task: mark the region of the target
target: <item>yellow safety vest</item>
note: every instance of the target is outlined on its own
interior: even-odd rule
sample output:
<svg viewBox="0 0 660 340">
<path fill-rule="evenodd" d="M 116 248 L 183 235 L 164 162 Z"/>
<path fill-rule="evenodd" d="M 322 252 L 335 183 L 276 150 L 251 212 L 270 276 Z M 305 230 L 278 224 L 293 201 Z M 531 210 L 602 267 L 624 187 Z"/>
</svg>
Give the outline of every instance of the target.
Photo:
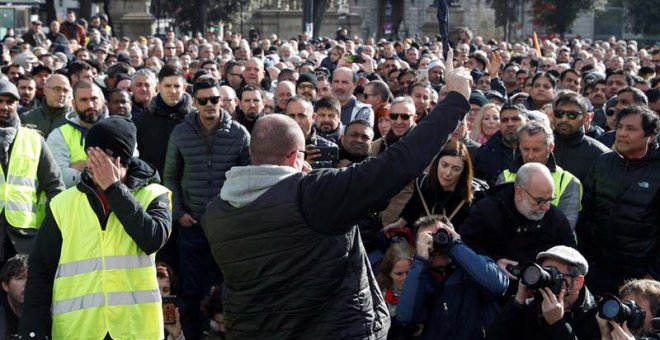
<svg viewBox="0 0 660 340">
<path fill-rule="evenodd" d="M 42 145 L 41 138 L 37 130 L 19 127 L 14 140 L 8 166 L 8 172 L 5 176 L 2 166 L 0 169 L 0 213 L 4 210 L 7 221 L 12 227 L 36 229 L 40 226 L 45 214 L 45 194 L 38 198 L 37 193 L 38 182 L 37 175 Z"/>
<path fill-rule="evenodd" d="M 70 153 L 70 163 L 74 163 L 83 160 L 87 160 L 87 154 L 85 153 L 84 146 L 85 140 L 83 136 L 81 131 L 70 124 L 64 124 L 59 128 L 66 143 L 69 149 Z"/>
<path fill-rule="evenodd" d="M 52 339 L 103 339 L 108 332 L 113 339 L 156 340 L 164 339 L 161 300 L 155 269 L 155 254 L 146 255 L 126 232 L 114 213 L 109 215 L 105 231 L 101 228 L 98 218 L 91 207 L 86 194 L 74 187 L 63 192 L 52 199 L 50 206 L 55 220 L 62 234 L 62 248 L 53 286 L 52 317 Z M 136 190 L 133 194 L 142 207 L 146 207 L 157 197 L 165 193 L 172 194 L 167 188 L 157 184 L 152 184 Z"/>
<path fill-rule="evenodd" d="M 555 171 L 551 172 L 554 184 L 554 191 L 555 199 L 550 203 L 555 206 L 558 206 L 562 195 L 573 178 L 576 178 L 569 172 L 563 170 L 560 166 L 555 166 Z M 517 174 L 507 169 L 503 171 L 505 182 L 512 182 L 516 179 Z M 578 181 L 579 187 L 580 201 L 582 198 L 582 186 L 580 182 L 576 179 Z"/>
</svg>

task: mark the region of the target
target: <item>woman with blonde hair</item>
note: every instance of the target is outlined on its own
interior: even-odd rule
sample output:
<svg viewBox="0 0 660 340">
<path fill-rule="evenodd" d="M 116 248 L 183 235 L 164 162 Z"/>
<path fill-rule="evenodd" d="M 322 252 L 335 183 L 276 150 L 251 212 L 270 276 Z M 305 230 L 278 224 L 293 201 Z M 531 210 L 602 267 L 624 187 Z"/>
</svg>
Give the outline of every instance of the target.
<svg viewBox="0 0 660 340">
<path fill-rule="evenodd" d="M 480 144 L 484 143 L 494 134 L 499 131 L 500 119 L 500 107 L 492 102 L 483 106 L 478 112 L 472 125 L 472 128 L 470 132 L 470 139 Z"/>
</svg>

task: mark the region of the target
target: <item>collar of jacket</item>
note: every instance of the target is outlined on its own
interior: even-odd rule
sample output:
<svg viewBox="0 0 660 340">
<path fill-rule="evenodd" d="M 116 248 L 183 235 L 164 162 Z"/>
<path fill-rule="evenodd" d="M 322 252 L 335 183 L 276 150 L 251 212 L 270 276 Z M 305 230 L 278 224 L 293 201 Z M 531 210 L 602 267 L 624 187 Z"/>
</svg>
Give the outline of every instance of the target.
<svg viewBox="0 0 660 340">
<path fill-rule="evenodd" d="M 220 120 L 216 126 L 210 130 L 229 130 L 231 125 L 231 118 L 227 111 L 221 108 L 221 116 Z M 185 122 L 193 127 L 197 131 L 201 133 L 203 129 L 202 128 L 199 117 L 200 111 L 196 110 L 191 114 L 187 115 L 184 119 Z"/>
<path fill-rule="evenodd" d="M 343 127 L 341 123 L 340 123 L 337 129 L 329 133 L 325 133 L 322 131 L 314 124 L 312 129 L 316 134 L 321 136 L 327 139 L 332 141 L 335 140 L 339 143 L 339 139 L 343 132 Z"/>
<path fill-rule="evenodd" d="M 339 143 L 339 159 L 346 159 L 353 163 L 358 163 L 370 157 L 369 155 L 359 156 L 350 153 L 345 149 L 341 143 Z"/>
<path fill-rule="evenodd" d="M 555 133 L 555 139 L 559 141 L 564 142 L 572 146 L 574 146 L 580 144 L 584 138 L 585 134 L 585 132 L 584 127 L 580 127 L 580 129 L 575 133 L 568 136 L 565 136 Z"/>
<path fill-rule="evenodd" d="M 618 159 L 622 162 L 629 165 L 634 166 L 638 166 L 643 165 L 650 161 L 660 158 L 660 148 L 657 140 L 650 144 L 648 149 L 646 153 L 643 157 L 639 159 L 633 160 L 626 158 L 621 154 L 614 148 L 614 152 L 618 155 Z"/>
<path fill-rule="evenodd" d="M 522 165 L 524 165 L 522 157 L 522 152 L 518 150 L 518 154 L 509 168 L 510 172 L 516 173 Z M 551 152 L 549 156 L 549 158 L 545 165 L 548 168 L 551 173 L 556 171 L 556 167 L 557 167 L 555 158 L 553 153 Z"/>
<path fill-rule="evenodd" d="M 192 103 L 192 98 L 189 94 L 184 92 L 182 97 L 180 101 L 174 106 L 168 106 L 163 100 L 160 94 L 157 94 L 151 101 L 149 107 L 150 111 L 153 115 L 160 116 L 168 117 L 172 119 L 181 121 L 189 112 L 193 110 Z"/>
<path fill-rule="evenodd" d="M 66 105 L 63 107 L 58 108 L 54 107 L 50 107 L 47 102 L 48 101 L 44 99 L 42 109 L 45 114 L 49 116 L 62 115 L 64 115 L 69 112 L 73 112 L 74 111 L 72 107 L 68 105 Z"/>
</svg>

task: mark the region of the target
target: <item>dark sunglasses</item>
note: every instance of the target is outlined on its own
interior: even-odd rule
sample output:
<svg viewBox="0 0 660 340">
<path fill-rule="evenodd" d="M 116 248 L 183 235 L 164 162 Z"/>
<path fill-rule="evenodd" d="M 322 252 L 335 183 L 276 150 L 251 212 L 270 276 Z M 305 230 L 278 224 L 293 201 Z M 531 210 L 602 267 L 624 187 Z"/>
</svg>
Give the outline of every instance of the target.
<svg viewBox="0 0 660 340">
<path fill-rule="evenodd" d="M 606 110 L 605 113 L 607 116 L 612 116 L 616 113 L 614 109 L 611 110 Z"/>
<path fill-rule="evenodd" d="M 396 120 L 400 117 L 401 119 L 405 121 L 409 120 L 412 116 L 408 114 L 404 113 L 389 113 L 389 115 L 390 119 L 395 121 Z"/>
<path fill-rule="evenodd" d="M 196 99 L 199 105 L 203 105 L 201 106 L 207 105 L 207 104 L 209 101 L 214 105 L 219 103 L 220 101 L 220 96 L 212 96 L 214 97 L 202 98 L 198 98 Z"/>
<path fill-rule="evenodd" d="M 565 116 L 570 119 L 573 120 L 575 119 L 583 113 L 576 111 L 568 111 L 558 110 L 554 110 L 554 114 L 557 119 L 561 119 Z"/>
</svg>

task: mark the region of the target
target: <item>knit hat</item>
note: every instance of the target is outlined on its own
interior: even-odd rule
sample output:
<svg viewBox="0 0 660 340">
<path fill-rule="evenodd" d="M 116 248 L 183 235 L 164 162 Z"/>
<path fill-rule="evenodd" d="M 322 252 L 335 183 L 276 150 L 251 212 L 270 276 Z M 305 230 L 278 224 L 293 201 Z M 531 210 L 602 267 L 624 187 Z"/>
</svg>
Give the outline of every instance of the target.
<svg viewBox="0 0 660 340">
<path fill-rule="evenodd" d="M 571 265 L 576 266 L 582 275 L 586 275 L 588 271 L 588 264 L 585 258 L 576 249 L 561 245 L 559 246 L 555 246 L 544 252 L 539 253 L 536 258 L 537 262 L 541 262 L 544 258 L 551 258 L 559 260 L 567 263 Z"/>
<path fill-rule="evenodd" d="M 20 99 L 16 86 L 12 83 L 6 79 L 0 79 L 0 94 L 9 95 L 13 96 L 16 100 Z"/>
<path fill-rule="evenodd" d="M 436 67 L 440 67 L 444 69 L 445 69 L 445 66 L 443 61 L 439 59 L 434 59 L 428 64 L 427 69 L 429 71 L 434 68 Z"/>
<path fill-rule="evenodd" d="M 136 127 L 130 120 L 124 117 L 116 116 L 111 116 L 101 120 L 97 123 L 88 131 L 85 141 L 85 149 L 92 147 L 98 147 L 106 152 L 113 157 L 119 157 L 122 164 L 126 166 L 132 157 L 136 143 Z"/>
<path fill-rule="evenodd" d="M 469 103 L 471 104 L 475 104 L 481 106 L 488 104 L 488 99 L 483 94 L 481 91 L 472 91 L 472 92 L 469 99 Z"/>
<path fill-rule="evenodd" d="M 306 72 L 308 73 L 301 73 L 297 81 L 296 86 L 297 88 L 301 83 L 305 82 L 308 82 L 313 84 L 315 88 L 318 88 L 318 81 L 316 75 L 312 73 Z"/>
</svg>

